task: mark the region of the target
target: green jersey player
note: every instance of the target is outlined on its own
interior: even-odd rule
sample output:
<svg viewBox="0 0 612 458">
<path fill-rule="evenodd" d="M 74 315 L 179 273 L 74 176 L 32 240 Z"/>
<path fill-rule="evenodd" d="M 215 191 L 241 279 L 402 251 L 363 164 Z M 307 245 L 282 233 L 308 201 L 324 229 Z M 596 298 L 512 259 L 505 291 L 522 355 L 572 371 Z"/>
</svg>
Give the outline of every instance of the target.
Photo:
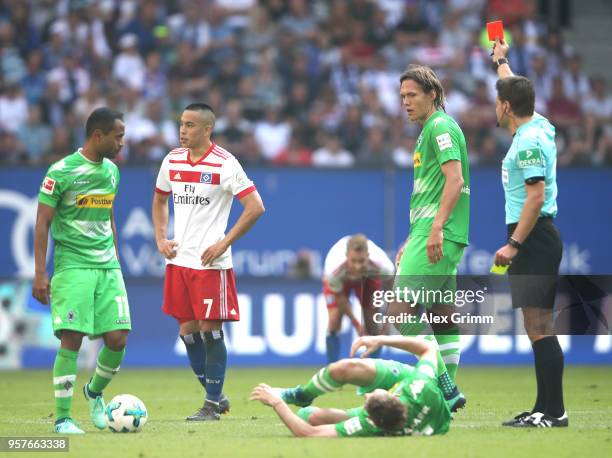
<svg viewBox="0 0 612 458">
<path fill-rule="evenodd" d="M 455 296 L 446 292 L 455 291 L 457 268 L 468 242 L 470 187 L 469 164 L 465 137 L 456 121 L 444 112 L 444 90 L 438 78 L 430 68 L 412 64 L 400 77 L 400 96 L 410 121 L 422 124 L 422 130 L 416 142 L 413 156 L 414 164 L 414 181 L 410 204 L 410 231 L 408 239 L 397 255 L 397 268 L 395 285 L 399 293 L 397 302 L 390 304 L 389 314 L 411 314 L 419 317 L 423 306 L 431 313 L 444 316 L 445 322 L 432 324 L 432 329 L 441 350 L 440 366 L 446 366 L 447 371 L 441 370 L 445 396 L 457 407 L 465 405 L 465 399 L 454 387 L 460 355 L 459 329 L 447 319 L 454 311 L 454 303 L 447 298 Z M 420 335 L 427 325 L 418 319 L 398 327 L 402 335 Z M 408 290 L 425 292 L 420 297 L 426 298 L 418 304 L 408 303 L 410 296 L 402 296 Z"/>
<path fill-rule="evenodd" d="M 250 398 L 271 406 L 295 436 L 302 437 L 360 437 L 394 435 L 426 435 L 443 434 L 448 431 L 452 415 L 437 380 L 437 352 L 435 344 L 425 339 L 399 336 L 364 336 L 355 341 L 351 350 L 352 357 L 360 347 L 366 347 L 360 358 L 344 359 L 324 367 L 305 384 L 292 389 L 276 390 L 264 384 L 256 386 Z M 317 396 L 340 389 L 345 383 L 358 386 L 358 394 L 365 394 L 365 402 L 363 406 L 347 410 L 333 409 L 322 409 L 309 406 Z M 384 345 L 412 352 L 419 357 L 419 362 L 414 367 L 394 361 L 364 358 Z M 295 404 L 303 407 L 295 415 L 286 404 Z"/>
<path fill-rule="evenodd" d="M 131 327 L 129 307 L 116 249 L 116 232 L 111 209 L 119 186 L 119 170 L 110 159 L 116 157 L 122 147 L 125 128 L 121 113 L 107 108 L 98 108 L 86 120 L 86 142 L 82 148 L 52 165 L 49 169 L 40 188 L 34 243 L 35 257 L 35 278 L 33 284 L 33 296 L 44 304 L 51 303 L 53 331 L 61 342 L 53 368 L 53 383 L 55 398 L 55 432 L 62 434 L 81 434 L 85 432 L 77 426 L 71 417 L 71 405 L 77 370 L 77 356 L 84 336 L 103 337 L 104 343 L 98 355 L 96 373 L 83 388 L 84 396 L 88 400 L 91 418 L 96 428 L 105 429 L 103 390 L 118 370 L 123 357 L 128 332 Z M 55 242 L 54 273 L 50 283 L 46 268 L 47 241 L 49 228 Z"/>
</svg>

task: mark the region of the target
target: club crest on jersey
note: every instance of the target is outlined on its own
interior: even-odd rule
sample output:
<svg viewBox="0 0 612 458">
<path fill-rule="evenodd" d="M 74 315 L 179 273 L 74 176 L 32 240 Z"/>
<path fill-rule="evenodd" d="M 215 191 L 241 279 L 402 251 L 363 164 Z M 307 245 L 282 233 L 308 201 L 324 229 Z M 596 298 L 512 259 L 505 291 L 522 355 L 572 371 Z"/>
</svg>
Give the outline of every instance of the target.
<svg viewBox="0 0 612 458">
<path fill-rule="evenodd" d="M 203 183 L 211 184 L 212 182 L 213 174 L 211 173 L 205 173 L 203 172 L 200 177 L 200 182 Z"/>
<path fill-rule="evenodd" d="M 45 177 L 41 187 L 41 192 L 46 193 L 44 194 L 52 195 L 54 190 L 54 187 L 56 183 L 56 181 L 49 177 Z"/>
</svg>

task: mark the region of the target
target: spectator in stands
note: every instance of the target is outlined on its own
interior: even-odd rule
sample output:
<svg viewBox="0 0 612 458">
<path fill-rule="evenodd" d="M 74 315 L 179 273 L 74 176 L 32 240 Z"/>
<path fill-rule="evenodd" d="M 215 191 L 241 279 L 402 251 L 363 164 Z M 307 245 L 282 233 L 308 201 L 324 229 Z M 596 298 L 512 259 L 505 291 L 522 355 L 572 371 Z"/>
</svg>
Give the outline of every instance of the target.
<svg viewBox="0 0 612 458">
<path fill-rule="evenodd" d="M 25 161 L 31 165 L 41 165 L 48 151 L 52 136 L 52 132 L 49 126 L 43 123 L 42 112 L 39 105 L 30 105 L 28 112 L 28 118 L 26 123 L 20 125 L 16 133 L 19 141 L 23 149 Z"/>
<path fill-rule="evenodd" d="M 312 158 L 313 165 L 317 167 L 325 167 L 344 168 L 351 167 L 355 162 L 353 154 L 345 149 L 339 139 L 337 133 L 333 132 L 327 132 L 324 136 L 323 146 L 314 151 Z"/>
<path fill-rule="evenodd" d="M 294 131 L 287 147 L 282 150 L 276 157 L 273 162 L 276 165 L 308 166 L 312 165 L 312 151 L 303 144 L 300 133 Z"/>
</svg>

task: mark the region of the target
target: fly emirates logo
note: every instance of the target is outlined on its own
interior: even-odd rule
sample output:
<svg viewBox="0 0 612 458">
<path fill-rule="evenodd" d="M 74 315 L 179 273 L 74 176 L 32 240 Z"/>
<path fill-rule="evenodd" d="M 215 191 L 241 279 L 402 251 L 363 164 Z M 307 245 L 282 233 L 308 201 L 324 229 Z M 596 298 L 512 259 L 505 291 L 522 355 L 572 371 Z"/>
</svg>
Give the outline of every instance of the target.
<svg viewBox="0 0 612 458">
<path fill-rule="evenodd" d="M 206 196 L 196 195 L 196 185 L 185 184 L 183 189 L 184 193 L 173 193 L 173 201 L 175 205 L 198 205 L 205 206 L 209 205 L 211 201 L 210 197 Z"/>
</svg>

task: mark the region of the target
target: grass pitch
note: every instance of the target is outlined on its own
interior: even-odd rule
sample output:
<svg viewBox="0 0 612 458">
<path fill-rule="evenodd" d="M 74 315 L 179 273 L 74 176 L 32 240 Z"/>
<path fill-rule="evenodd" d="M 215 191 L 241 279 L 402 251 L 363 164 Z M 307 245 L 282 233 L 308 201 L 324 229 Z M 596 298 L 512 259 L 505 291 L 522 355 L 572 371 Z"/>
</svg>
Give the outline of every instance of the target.
<svg viewBox="0 0 612 458">
<path fill-rule="evenodd" d="M 594 456 L 612 456 L 612 367 L 588 367 L 572 366 L 566 368 L 564 383 L 570 428 L 547 430 L 501 428 L 500 422 L 532 406 L 535 392 L 533 369 L 529 367 L 490 367 L 484 368 L 460 367 L 458 382 L 468 398 L 468 406 L 457 415 L 449 433 L 443 436 L 423 437 L 344 439 L 293 439 L 271 409 L 247 400 L 250 389 L 259 382 L 264 381 L 274 386 L 292 386 L 306 381 L 315 369 L 230 369 L 226 378 L 225 391 L 232 401 L 231 413 L 217 423 L 187 424 L 183 419 L 202 404 L 202 391 L 189 368 L 165 370 L 123 369 L 104 393 L 108 402 L 115 394 L 130 393 L 142 399 L 149 410 L 149 420 L 143 431 L 137 434 L 116 434 L 95 429 L 89 420 L 86 404 L 80 391 L 90 373 L 78 374 L 72 415 L 88 434 L 70 438 L 70 452 L 52 454 L 58 456 L 123 458 L 222 457 L 381 457 L 407 456 L 444 457 L 552 456 L 557 457 Z M 53 400 L 50 369 L 45 371 L 0 372 L 0 436 L 52 436 Z M 353 388 L 345 387 L 342 391 L 321 397 L 314 404 L 319 406 L 347 408 L 361 404 Z M 42 456 L 48 452 L 22 453 L 2 456 Z"/>
</svg>

